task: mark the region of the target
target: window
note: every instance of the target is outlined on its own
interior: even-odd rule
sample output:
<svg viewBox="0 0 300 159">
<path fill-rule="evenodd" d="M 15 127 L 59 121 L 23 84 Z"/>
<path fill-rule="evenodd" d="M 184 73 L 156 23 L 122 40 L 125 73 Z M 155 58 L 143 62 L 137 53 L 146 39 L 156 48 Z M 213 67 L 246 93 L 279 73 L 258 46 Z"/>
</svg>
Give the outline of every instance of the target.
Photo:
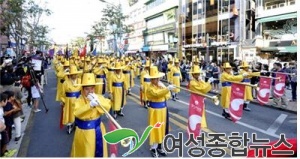
<svg viewBox="0 0 300 159">
<path fill-rule="evenodd" d="M 164 24 L 164 17 L 162 16 L 158 16 L 160 17 L 157 17 L 148 21 L 147 22 L 147 28 L 153 28 Z"/>
</svg>

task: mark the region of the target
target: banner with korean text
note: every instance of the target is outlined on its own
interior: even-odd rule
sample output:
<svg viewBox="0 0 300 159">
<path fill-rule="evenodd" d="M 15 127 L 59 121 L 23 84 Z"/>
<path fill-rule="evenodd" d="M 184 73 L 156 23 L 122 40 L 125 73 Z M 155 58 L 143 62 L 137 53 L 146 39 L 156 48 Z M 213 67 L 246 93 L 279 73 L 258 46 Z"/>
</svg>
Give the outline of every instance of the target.
<svg viewBox="0 0 300 159">
<path fill-rule="evenodd" d="M 278 98 L 282 96 L 283 96 L 285 88 L 286 76 L 286 74 L 280 73 L 276 73 L 276 78 L 280 78 L 278 79 L 276 79 L 275 82 L 274 93 L 277 97 Z"/>
</svg>

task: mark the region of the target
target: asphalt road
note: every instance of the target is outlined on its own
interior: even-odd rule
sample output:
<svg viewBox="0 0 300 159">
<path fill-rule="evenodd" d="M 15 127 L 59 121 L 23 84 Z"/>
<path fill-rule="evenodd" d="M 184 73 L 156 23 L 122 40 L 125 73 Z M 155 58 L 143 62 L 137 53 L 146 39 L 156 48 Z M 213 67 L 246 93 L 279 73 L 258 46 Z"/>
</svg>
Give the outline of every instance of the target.
<svg viewBox="0 0 300 159">
<path fill-rule="evenodd" d="M 226 133 L 226 138 L 225 139 L 228 143 L 228 137 L 233 132 L 238 132 L 241 134 L 247 132 L 250 139 L 252 139 L 252 134 L 255 133 L 258 139 L 268 139 L 272 141 L 277 141 L 282 132 L 288 138 L 297 138 L 296 130 L 297 126 L 296 115 L 288 112 L 252 104 L 250 106 L 251 112 L 244 111 L 242 119 L 236 123 L 228 120 L 221 116 L 222 110 L 221 106 L 215 106 L 210 100 L 206 100 L 206 114 L 208 127 L 202 130 L 205 134 L 210 133 Z M 73 134 L 69 135 L 66 133 L 66 129 L 59 129 L 60 110 L 59 103 L 55 101 L 56 89 L 56 78 L 53 70 L 50 70 L 48 76 L 48 85 L 46 85 L 44 89 L 45 93 L 44 99 L 49 109 L 48 113 L 41 112 L 33 115 L 31 121 L 30 121 L 28 130 L 24 137 L 22 146 L 20 151 L 24 153 L 18 156 L 29 157 L 69 157 L 73 138 Z M 117 120 L 122 127 L 134 129 L 140 136 L 148 125 L 147 110 L 140 106 L 139 97 L 139 79 L 134 80 L 136 84 L 132 91 L 132 95 L 127 95 L 127 104 L 124 109 L 125 116 L 117 118 Z M 186 131 L 187 125 L 188 106 L 189 100 L 189 93 L 185 91 L 181 91 L 179 94 L 179 100 L 175 102 L 171 100 L 167 102 L 170 113 L 170 123 L 171 133 L 177 138 L 182 131 L 183 135 L 182 144 L 186 143 L 188 140 Z M 138 150 L 128 157 L 150 157 L 148 139 Z M 129 148 L 125 148 L 118 145 L 119 152 L 118 156 L 120 156 L 129 150 Z M 188 157 L 188 149 L 192 147 L 192 144 L 188 147 L 183 146 L 183 157 Z M 170 157 L 178 157 L 178 152 L 177 150 L 167 155 Z M 231 151 L 230 147 L 224 149 L 226 153 L 225 156 L 229 157 L 232 151 Z M 107 124 L 107 119 L 103 118 L 103 122 Z M 206 152 L 203 157 L 208 157 L 208 153 Z M 44 111 L 42 104 L 40 104 L 40 108 Z M 166 143 L 171 147 L 171 142 Z M 205 151 L 209 151 L 206 147 Z"/>
</svg>

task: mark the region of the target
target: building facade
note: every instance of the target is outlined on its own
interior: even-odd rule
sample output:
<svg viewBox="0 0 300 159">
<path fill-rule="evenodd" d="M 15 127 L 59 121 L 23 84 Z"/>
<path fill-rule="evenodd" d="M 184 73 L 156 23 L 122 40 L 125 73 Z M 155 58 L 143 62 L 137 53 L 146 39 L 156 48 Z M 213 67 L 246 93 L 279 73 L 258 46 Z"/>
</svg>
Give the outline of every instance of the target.
<svg viewBox="0 0 300 159">
<path fill-rule="evenodd" d="M 256 3 L 257 8 L 256 15 L 256 24 L 257 36 L 258 38 L 256 42 L 257 49 L 259 57 L 259 60 L 264 61 L 269 64 L 273 61 L 277 60 L 285 62 L 296 59 L 297 45 L 297 8 L 296 2 L 299 3 L 299 0 L 258 0 Z"/>
<path fill-rule="evenodd" d="M 146 11 L 144 17 L 146 24 L 146 28 L 143 32 L 144 42 L 144 46 L 141 50 L 146 53 L 146 55 L 154 58 L 160 56 L 164 56 L 168 55 L 175 56 L 177 51 L 177 47 L 178 37 L 177 31 L 178 11 L 179 1 L 169 0 L 146 0 L 144 2 L 146 7 Z"/>
<path fill-rule="evenodd" d="M 127 54 L 138 54 L 142 52 L 142 49 L 144 42 L 143 34 L 142 34 L 145 29 L 146 26 L 144 18 L 144 14 L 146 10 L 146 7 L 143 1 L 141 0 L 136 0 L 134 1 L 129 1 L 129 7 L 126 14 L 128 17 L 126 20 L 126 25 L 131 26 L 132 26 L 134 30 L 129 34 L 128 35 L 128 40 L 127 38 L 128 43 L 128 47 L 126 52 L 124 53 Z"/>
<path fill-rule="evenodd" d="M 236 0 L 182 0 L 180 10 L 181 23 L 180 21 L 179 29 L 182 33 L 181 39 L 182 45 L 182 55 L 190 60 L 195 56 L 199 57 L 201 60 L 221 62 L 231 61 L 235 59 L 242 59 L 244 55 L 243 47 L 245 43 L 255 37 L 255 2 L 252 0 L 242 0 L 244 1 Z M 255 45 L 253 45 L 254 49 Z"/>
</svg>

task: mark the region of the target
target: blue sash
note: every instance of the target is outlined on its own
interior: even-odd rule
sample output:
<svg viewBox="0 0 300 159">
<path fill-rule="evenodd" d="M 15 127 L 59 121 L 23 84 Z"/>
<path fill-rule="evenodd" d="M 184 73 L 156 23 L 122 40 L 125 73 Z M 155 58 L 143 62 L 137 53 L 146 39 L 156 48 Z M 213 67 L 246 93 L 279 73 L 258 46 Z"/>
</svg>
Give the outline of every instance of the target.
<svg viewBox="0 0 300 159">
<path fill-rule="evenodd" d="M 180 76 L 180 73 L 174 73 L 173 76 Z"/>
<path fill-rule="evenodd" d="M 95 157 L 103 157 L 103 143 L 102 134 L 100 126 L 101 122 L 101 117 L 97 118 L 99 119 L 84 121 L 77 118 L 75 118 L 75 124 L 78 128 L 86 130 L 90 129 L 94 129 L 95 131 L 96 136 L 95 138 L 96 144 L 96 148 Z M 83 142 L 82 144 L 84 144 Z"/>
<path fill-rule="evenodd" d="M 222 82 L 222 87 L 231 86 L 231 82 Z"/>
<path fill-rule="evenodd" d="M 73 98 L 71 97 L 75 97 L 78 98 L 80 95 L 81 94 L 80 91 L 78 92 L 67 92 L 65 93 L 66 97 Z"/>
<path fill-rule="evenodd" d="M 144 82 L 151 82 L 150 78 L 144 78 Z"/>
<path fill-rule="evenodd" d="M 250 80 L 251 79 L 244 79 L 240 82 L 248 82 L 249 84 Z"/>
<path fill-rule="evenodd" d="M 117 82 L 113 82 L 112 86 L 113 85 L 115 87 L 123 87 L 123 82 L 119 83 Z"/>
<path fill-rule="evenodd" d="M 158 109 L 161 108 L 165 108 L 167 106 L 166 101 L 162 101 L 164 102 L 149 102 L 149 106 L 152 108 Z"/>
<path fill-rule="evenodd" d="M 104 75 L 97 75 L 96 78 L 106 78 L 106 77 L 105 73 Z"/>
</svg>

